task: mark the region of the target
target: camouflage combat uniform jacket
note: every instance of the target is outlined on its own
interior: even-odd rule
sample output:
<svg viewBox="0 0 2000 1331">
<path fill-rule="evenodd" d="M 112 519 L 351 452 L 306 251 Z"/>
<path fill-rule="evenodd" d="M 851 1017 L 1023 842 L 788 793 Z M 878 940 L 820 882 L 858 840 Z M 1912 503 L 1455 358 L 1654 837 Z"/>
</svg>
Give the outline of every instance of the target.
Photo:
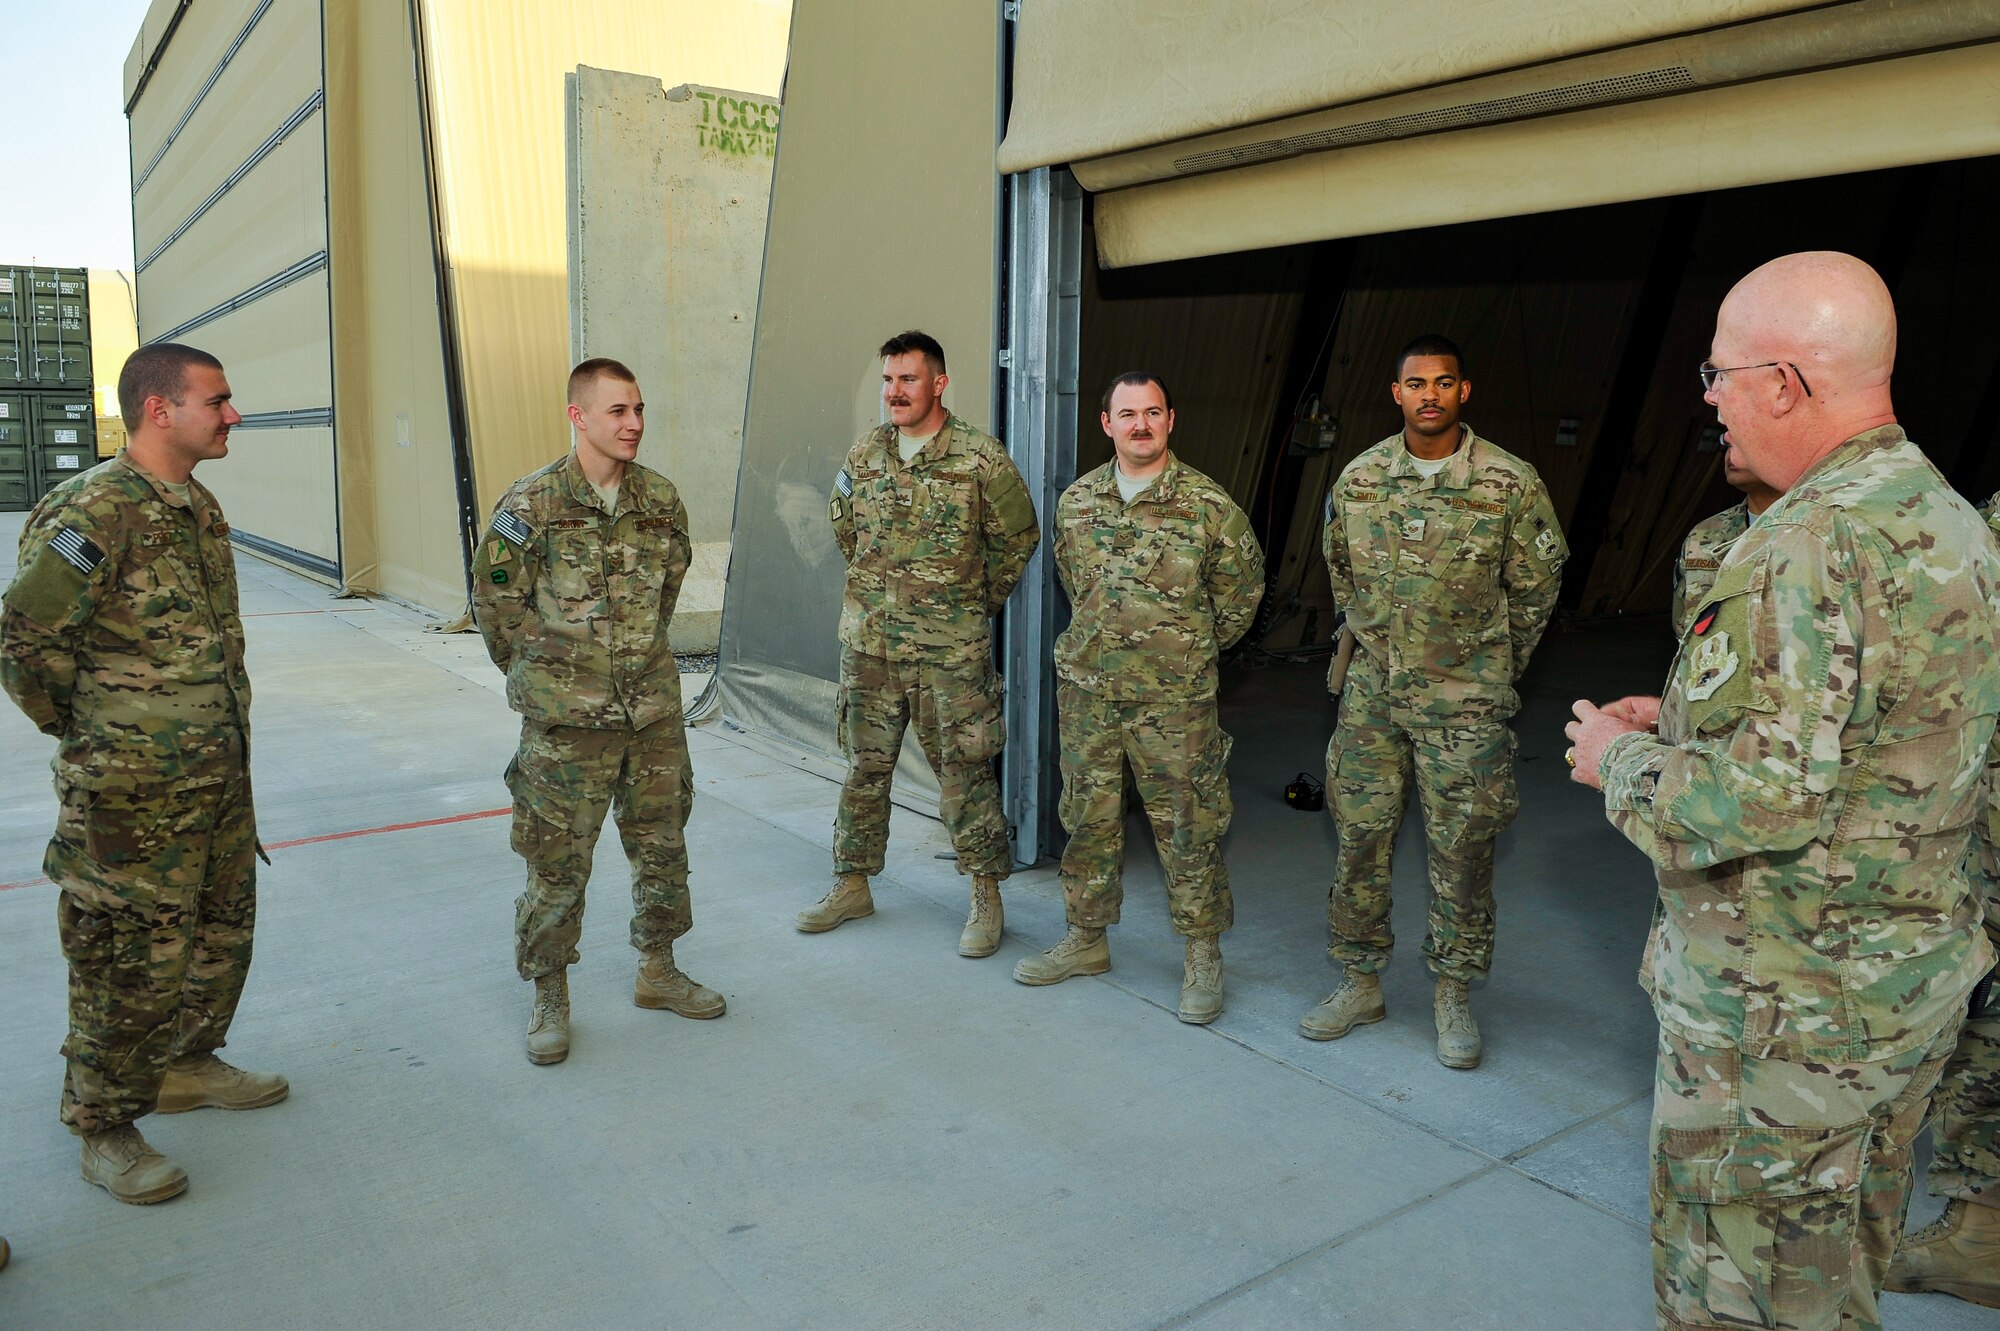
<svg viewBox="0 0 2000 1331">
<path fill-rule="evenodd" d="M 1600 765 L 1609 819 L 1655 861 L 1661 892 L 1643 978 L 1665 1030 L 1697 1045 L 1739 1048 L 1747 1058 L 1875 1062 L 1927 1044 L 1962 1012 L 1966 994 L 1992 960 L 1964 867 L 1999 712 L 2000 555 L 1972 512 L 1896 425 L 1859 434 L 1814 465 L 1732 547 L 1680 644 L 1655 734 L 1618 736 Z"/>
<path fill-rule="evenodd" d="M 675 487 L 666 477 L 634 462 L 627 464 L 613 513 L 607 513 L 572 452 L 515 483 L 501 498 L 475 560 L 473 610 L 491 657 L 507 674 L 507 701 L 520 715 L 546 724 L 604 729 L 641 728 L 682 713 L 680 682 L 667 631 L 691 556 L 688 516 Z"/>
<path fill-rule="evenodd" d="M 1532 466 L 1465 428 L 1463 442 L 1436 476 L 1417 471 L 1400 432 L 1364 451 L 1344 469 L 1327 496 L 1323 548 L 1335 597 L 1357 642 L 1347 684 L 1381 691 L 1391 700 L 1391 721 L 1400 726 L 1460 725 L 1507 720 L 1520 708 L 1516 685 L 1553 612 L 1568 551 L 1545 486 Z"/>
<path fill-rule="evenodd" d="M 53 765 L 60 781 L 86 790 L 131 791 L 156 786 L 190 787 L 222 782 L 246 770 L 250 697 L 230 530 L 212 493 L 191 481 L 191 505 L 141 470 L 123 453 L 57 487 L 31 513 L 20 542 L 20 573 L 6 592 L 0 628 L 0 677 L 7 691 L 38 728 L 60 740 Z"/>
<path fill-rule="evenodd" d="M 1721 562 L 1734 542 L 1746 530 L 1751 520 L 1746 500 L 1698 522 L 1685 537 L 1675 569 L 1672 621 L 1676 638 L 1685 632 L 1689 614 L 1704 604 Z"/>
<path fill-rule="evenodd" d="M 1247 631 L 1264 590 L 1264 556 L 1244 513 L 1217 483 L 1176 458 L 1128 505 L 1118 492 L 1115 460 L 1074 481 L 1059 500 L 1055 540 L 1056 570 L 1073 603 L 1071 624 L 1055 640 L 1054 659 L 1058 678 L 1098 698 L 1182 703 L 1216 696 L 1219 654 Z"/>
<path fill-rule="evenodd" d="M 937 434 L 906 466 L 898 454 L 893 423 L 868 432 L 851 448 L 829 501 L 829 514 L 847 566 L 839 643 L 859 654 L 897 661 L 959 662 L 979 659 L 990 651 L 990 621 L 1009 597 L 1041 538 L 1034 507 L 1018 472 L 999 443 L 952 414 Z"/>
</svg>

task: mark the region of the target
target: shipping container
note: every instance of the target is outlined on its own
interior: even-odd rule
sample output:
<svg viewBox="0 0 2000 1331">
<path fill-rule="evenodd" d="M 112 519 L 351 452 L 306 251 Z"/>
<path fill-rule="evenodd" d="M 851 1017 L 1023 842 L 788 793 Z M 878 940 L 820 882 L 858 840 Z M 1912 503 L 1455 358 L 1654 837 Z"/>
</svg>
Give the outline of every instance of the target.
<svg viewBox="0 0 2000 1331">
<path fill-rule="evenodd" d="M 31 486 L 29 462 L 29 429 L 27 396 L 19 394 L 0 394 L 0 511 L 17 511 L 30 507 L 34 497 Z"/>
<path fill-rule="evenodd" d="M 32 496 L 37 499 L 65 480 L 97 464 L 94 402 L 88 392 L 46 392 L 27 395 L 29 422 L 29 473 Z"/>
<path fill-rule="evenodd" d="M 91 323 L 87 270 L 17 266 L 0 268 L 0 389 L 90 389 L 92 382 Z"/>
</svg>

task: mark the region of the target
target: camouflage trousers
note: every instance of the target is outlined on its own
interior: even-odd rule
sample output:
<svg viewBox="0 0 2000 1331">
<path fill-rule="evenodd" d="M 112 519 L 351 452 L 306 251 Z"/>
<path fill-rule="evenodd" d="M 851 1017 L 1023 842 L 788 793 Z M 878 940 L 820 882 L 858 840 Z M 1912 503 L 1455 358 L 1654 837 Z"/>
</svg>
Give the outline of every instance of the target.
<svg viewBox="0 0 2000 1331">
<path fill-rule="evenodd" d="M 1393 953 L 1391 859 L 1414 773 L 1429 850 L 1430 907 L 1423 951 L 1432 972 L 1467 982 L 1484 977 L 1490 968 L 1494 941 L 1493 842 L 1518 813 L 1511 730 L 1501 721 L 1461 726 L 1403 727 L 1392 720 L 1388 698 L 1350 683 L 1341 701 L 1338 723 L 1327 750 L 1327 808 L 1337 823 L 1339 842 L 1335 875 L 1329 895 L 1330 954 L 1350 969 L 1366 973 L 1381 970 Z"/>
<path fill-rule="evenodd" d="M 883 870 L 887 843 L 892 779 L 906 729 L 912 729 L 940 785 L 940 814 L 953 841 L 959 873 L 1008 878 L 1013 864 L 993 761 L 1005 744 L 999 681 L 988 659 L 942 664 L 897 661 L 841 649 L 840 692 L 836 721 L 838 741 L 850 764 L 835 818 L 834 873 L 878 874 Z"/>
<path fill-rule="evenodd" d="M 682 719 L 676 714 L 638 731 L 549 725 L 524 718 L 519 750 L 505 773 L 513 799 L 512 846 L 527 862 L 527 888 L 516 901 L 516 961 L 521 978 L 534 979 L 575 963 L 593 851 L 608 810 L 614 817 L 632 873 L 633 916 L 629 938 L 641 953 L 657 952 L 691 928 L 685 829 L 693 797 L 693 777 Z"/>
<path fill-rule="evenodd" d="M 1996 981 L 1983 1009 L 1967 1019 L 1939 1084 L 1933 1142 L 1934 1152 L 1926 1183 L 1933 1194 L 2000 1208 L 2000 979 Z"/>
<path fill-rule="evenodd" d="M 218 784 L 121 792 L 87 790 L 59 781 L 60 816 L 45 858 L 45 872 L 59 888 L 58 932 L 69 967 L 69 1033 L 62 1050 L 68 1064 L 59 1118 L 79 1135 L 119 1127 L 153 1111 L 169 1061 L 210 1054 L 223 1046 L 250 967 L 255 916 L 256 832 L 247 775 Z"/>
<path fill-rule="evenodd" d="M 1955 1022 L 1912 1050 L 1872 1063 L 1744 1059 L 1738 1050 L 1698 1046 L 1661 1032 L 1652 1129 L 1652 1234 L 1658 1321 L 1663 1331 L 1752 1327 L 1819 1331 L 1880 1329 L 1879 1292 L 1901 1234 L 1912 1181 L 1912 1147 L 1958 1033 Z"/>
<path fill-rule="evenodd" d="M 1108 699 L 1063 682 L 1058 689 L 1061 795 L 1057 812 L 1070 837 L 1059 868 L 1068 923 L 1098 929 L 1118 922 L 1123 896 L 1125 769 L 1129 763 L 1152 830 L 1164 873 L 1172 927 L 1187 937 L 1215 937 L 1233 925 L 1233 901 L 1221 846 L 1234 814 L 1226 769 L 1232 741 L 1220 727 L 1214 698 L 1168 704 Z"/>
</svg>

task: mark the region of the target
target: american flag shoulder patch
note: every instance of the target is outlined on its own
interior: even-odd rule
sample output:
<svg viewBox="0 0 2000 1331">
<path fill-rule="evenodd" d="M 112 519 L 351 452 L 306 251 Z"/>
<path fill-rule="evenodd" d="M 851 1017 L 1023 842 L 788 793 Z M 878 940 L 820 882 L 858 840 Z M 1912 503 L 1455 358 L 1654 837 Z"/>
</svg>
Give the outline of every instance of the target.
<svg viewBox="0 0 2000 1331">
<path fill-rule="evenodd" d="M 852 498 L 853 484 L 852 479 L 847 469 L 843 467 L 838 473 L 835 479 L 835 486 L 844 498 Z"/>
<path fill-rule="evenodd" d="M 48 548 L 86 577 L 94 572 L 106 557 L 105 552 L 73 526 L 63 526 L 49 539 Z"/>
<path fill-rule="evenodd" d="M 492 521 L 492 530 L 504 540 L 517 547 L 525 547 L 531 542 L 533 535 L 532 529 L 521 517 L 510 511 L 503 510 L 496 513 Z"/>
</svg>

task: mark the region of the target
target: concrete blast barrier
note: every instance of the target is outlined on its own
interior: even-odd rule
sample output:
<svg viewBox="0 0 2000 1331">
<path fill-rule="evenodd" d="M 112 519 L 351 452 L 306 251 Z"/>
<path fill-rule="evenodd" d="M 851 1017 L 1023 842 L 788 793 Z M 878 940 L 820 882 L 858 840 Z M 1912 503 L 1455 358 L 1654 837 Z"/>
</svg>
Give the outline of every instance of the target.
<svg viewBox="0 0 2000 1331">
<path fill-rule="evenodd" d="M 660 79 L 581 66 L 566 78 L 570 327 L 573 359 L 609 355 L 634 369 L 646 400 L 648 427 L 639 460 L 672 478 L 689 510 L 693 558 L 671 629 L 677 651 L 714 651 L 718 640 L 742 441 L 744 410 L 780 109 L 774 97 L 692 85 L 665 89 Z"/>
</svg>

